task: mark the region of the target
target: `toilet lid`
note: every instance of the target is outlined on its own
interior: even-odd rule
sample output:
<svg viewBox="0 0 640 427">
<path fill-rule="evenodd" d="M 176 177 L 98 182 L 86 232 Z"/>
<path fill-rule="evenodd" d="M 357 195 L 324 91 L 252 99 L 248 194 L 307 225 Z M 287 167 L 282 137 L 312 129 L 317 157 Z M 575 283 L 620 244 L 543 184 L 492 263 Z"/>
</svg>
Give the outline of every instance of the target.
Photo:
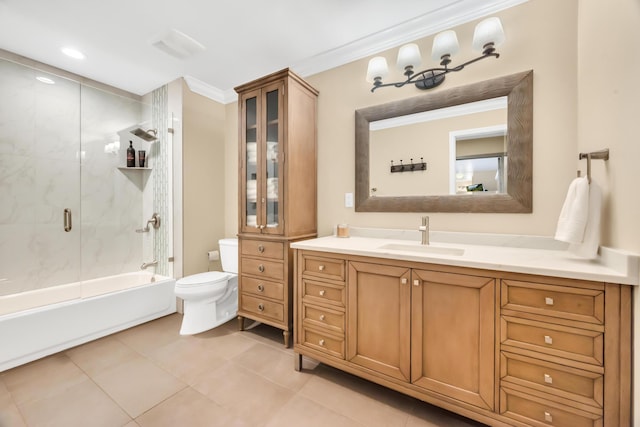
<svg viewBox="0 0 640 427">
<path fill-rule="evenodd" d="M 213 284 L 218 282 L 227 281 L 231 275 L 228 273 L 217 271 L 211 271 L 213 272 L 208 272 L 192 275 L 179 279 L 176 283 L 177 286 L 194 286 L 206 284 Z"/>
</svg>

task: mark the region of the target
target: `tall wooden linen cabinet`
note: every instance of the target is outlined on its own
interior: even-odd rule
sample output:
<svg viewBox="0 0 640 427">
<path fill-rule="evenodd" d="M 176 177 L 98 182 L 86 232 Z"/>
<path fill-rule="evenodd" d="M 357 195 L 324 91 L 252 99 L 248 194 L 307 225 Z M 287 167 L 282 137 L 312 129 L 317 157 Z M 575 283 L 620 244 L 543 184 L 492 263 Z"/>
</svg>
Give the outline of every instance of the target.
<svg viewBox="0 0 640 427">
<path fill-rule="evenodd" d="M 246 317 L 283 330 L 284 345 L 288 348 L 293 322 L 293 252 L 290 245 L 293 241 L 317 237 L 317 197 L 316 108 L 318 91 L 288 69 L 285 69 L 235 88 L 239 96 L 239 268 L 238 317 L 240 330 L 244 329 Z"/>
</svg>

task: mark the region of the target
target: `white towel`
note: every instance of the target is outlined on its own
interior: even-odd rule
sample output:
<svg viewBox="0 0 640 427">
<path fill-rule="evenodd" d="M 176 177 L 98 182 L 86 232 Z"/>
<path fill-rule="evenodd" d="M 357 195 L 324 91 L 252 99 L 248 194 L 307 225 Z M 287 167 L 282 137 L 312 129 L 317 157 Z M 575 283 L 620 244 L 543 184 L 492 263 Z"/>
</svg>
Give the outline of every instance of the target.
<svg viewBox="0 0 640 427">
<path fill-rule="evenodd" d="M 589 259 L 597 258 L 599 243 L 600 235 L 600 226 L 601 210 L 602 192 L 598 184 L 593 179 L 589 187 L 588 216 L 583 238 L 581 243 L 570 244 L 569 251 L 578 256 Z"/>
<path fill-rule="evenodd" d="M 556 230 L 555 239 L 561 241 L 576 244 L 582 243 L 583 240 L 589 212 L 589 183 L 587 177 L 581 177 L 573 180 L 570 184 L 564 204 L 561 211 Z"/>
</svg>

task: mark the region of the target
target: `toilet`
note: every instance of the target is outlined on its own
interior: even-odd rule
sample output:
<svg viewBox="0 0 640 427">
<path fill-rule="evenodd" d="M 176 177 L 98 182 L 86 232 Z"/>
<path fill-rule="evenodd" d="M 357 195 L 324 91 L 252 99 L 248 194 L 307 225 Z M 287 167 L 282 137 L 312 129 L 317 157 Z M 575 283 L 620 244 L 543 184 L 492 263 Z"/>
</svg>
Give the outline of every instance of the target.
<svg viewBox="0 0 640 427">
<path fill-rule="evenodd" d="M 200 333 L 216 327 L 228 321 L 237 315 L 238 297 L 237 291 L 238 287 L 238 240 L 234 238 L 219 239 L 220 256 L 224 272 L 216 271 L 206 272 L 188 276 L 178 280 L 175 286 L 175 294 L 184 301 L 182 326 L 181 324 L 180 335 L 190 335 Z"/>
</svg>

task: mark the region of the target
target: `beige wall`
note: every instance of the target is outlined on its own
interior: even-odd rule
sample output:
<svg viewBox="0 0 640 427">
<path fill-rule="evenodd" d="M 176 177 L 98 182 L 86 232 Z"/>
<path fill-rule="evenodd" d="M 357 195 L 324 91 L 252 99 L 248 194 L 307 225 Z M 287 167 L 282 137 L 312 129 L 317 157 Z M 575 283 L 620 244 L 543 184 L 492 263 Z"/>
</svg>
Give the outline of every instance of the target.
<svg viewBox="0 0 640 427">
<path fill-rule="evenodd" d="M 640 197 L 637 189 L 640 173 L 637 165 L 640 160 L 640 145 L 637 135 L 640 93 L 638 78 L 640 74 L 640 52 L 637 47 L 640 36 L 640 3 L 636 0 L 617 0 L 614 7 L 598 0 L 581 0 L 579 13 L 578 74 L 578 150 L 584 152 L 609 148 L 611 157 L 608 162 L 593 161 L 592 176 L 603 188 L 605 199 L 603 239 L 604 244 L 640 253 Z M 634 343 L 640 343 L 640 294 L 637 287 L 633 289 Z M 640 351 L 634 351 L 634 395 L 640 392 Z M 634 425 L 640 425 L 640 399 L 635 398 L 633 403 Z M 586 168 L 584 160 L 579 163 L 582 170 Z"/>
<path fill-rule="evenodd" d="M 225 135 L 226 139 L 225 168 L 226 177 L 225 188 L 226 192 L 225 199 L 225 232 L 227 236 L 236 236 L 238 231 L 238 180 L 239 160 L 238 138 L 239 134 L 238 129 L 238 103 L 226 104 L 226 120 Z"/>
<path fill-rule="evenodd" d="M 209 262 L 207 252 L 213 250 L 218 250 L 218 239 L 225 237 L 225 173 L 225 131 L 226 127 L 225 106 L 193 92 L 183 83 L 182 91 L 183 95 L 182 115 L 183 125 L 183 166 L 182 170 L 183 186 L 183 276 L 210 270 L 221 270 L 220 262 Z"/>
<path fill-rule="evenodd" d="M 637 47 L 640 36 L 640 3 L 636 0 L 617 0 L 614 7 L 598 0 L 581 0 L 580 5 L 578 30 L 580 35 L 578 45 L 579 65 L 577 77 L 579 93 L 578 104 L 578 150 L 583 153 L 609 147 L 611 157 L 608 162 L 596 161 L 592 163 L 592 176 L 603 188 L 605 198 L 603 244 L 640 252 L 640 199 L 637 188 L 640 178 L 637 165 L 640 160 L 640 143 L 638 139 L 638 128 L 640 93 L 640 52 Z M 579 162 L 581 170 L 586 171 L 586 159 Z"/>
</svg>

